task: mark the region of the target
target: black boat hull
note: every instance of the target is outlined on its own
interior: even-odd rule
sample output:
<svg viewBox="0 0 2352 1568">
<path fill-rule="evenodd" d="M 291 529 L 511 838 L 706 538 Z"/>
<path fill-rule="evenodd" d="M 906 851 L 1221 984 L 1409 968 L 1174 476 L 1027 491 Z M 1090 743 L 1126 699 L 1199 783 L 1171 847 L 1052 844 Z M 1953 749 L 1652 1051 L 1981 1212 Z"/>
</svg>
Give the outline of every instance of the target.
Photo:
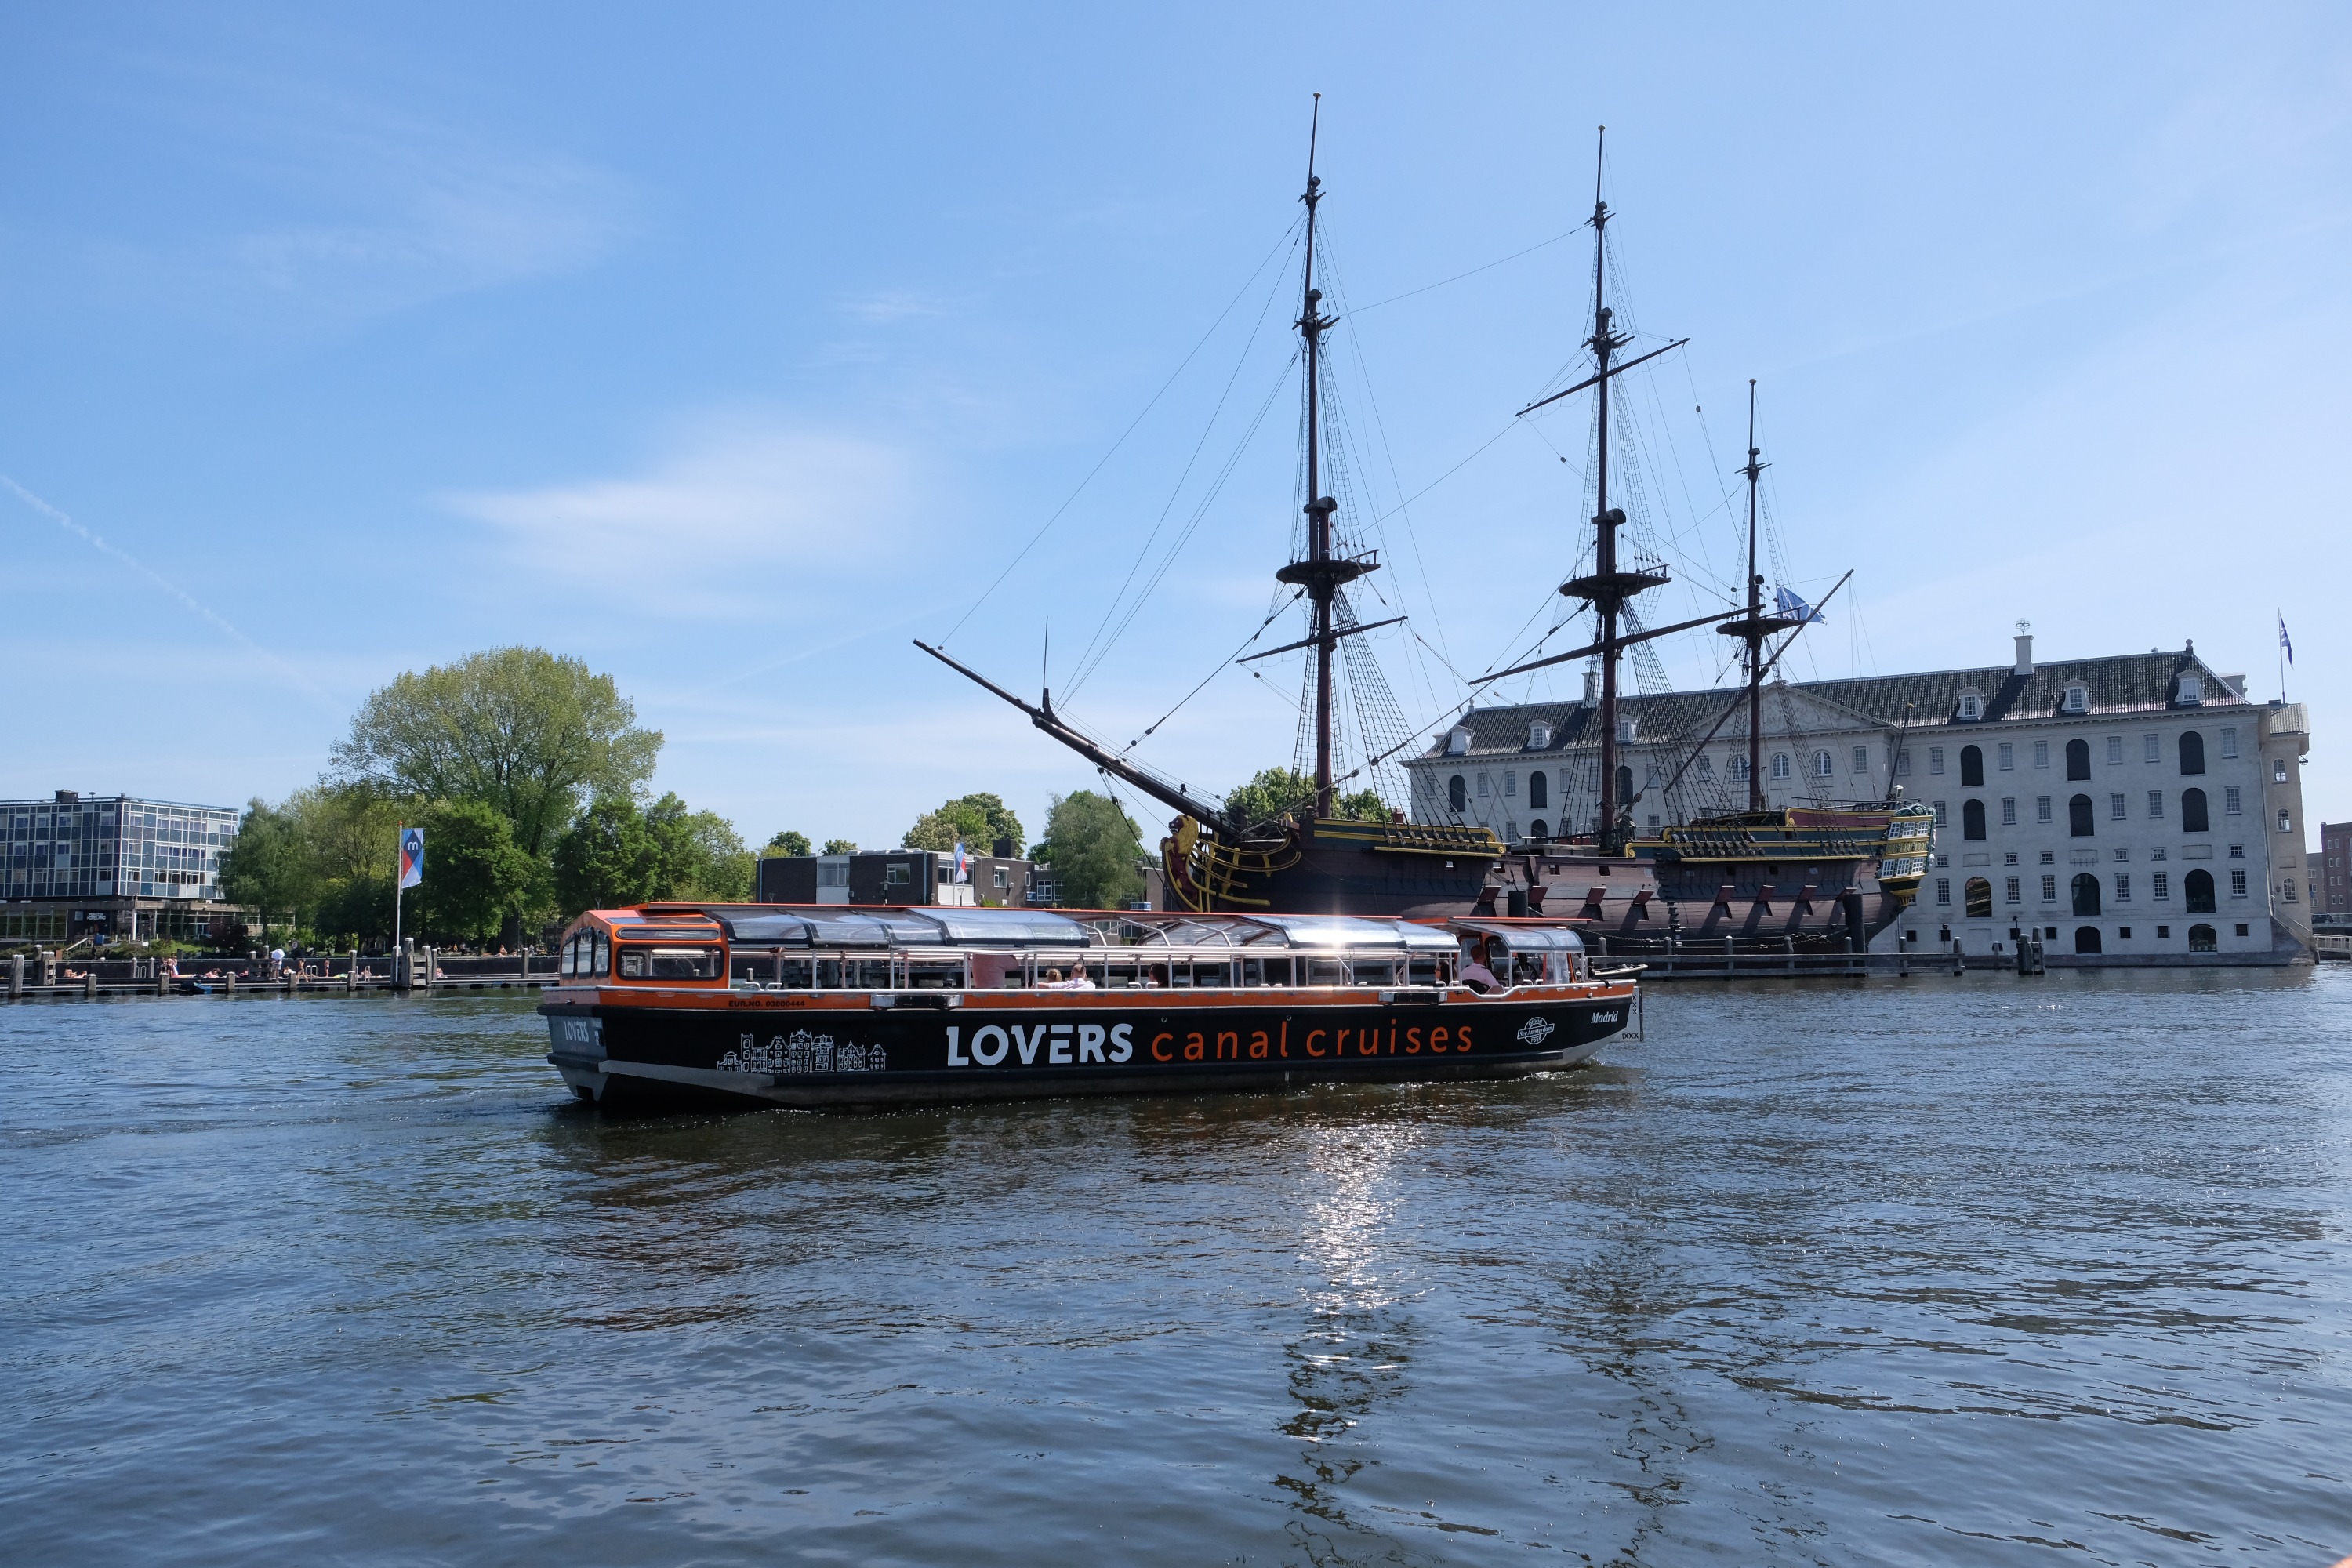
<svg viewBox="0 0 2352 1568">
<path fill-rule="evenodd" d="M 550 1021 L 551 1061 L 580 1097 L 614 1106 L 722 1102 L 818 1109 L 1088 1095 L 1283 1089 L 1318 1082 L 1451 1081 L 1513 1077 L 1577 1067 L 1627 1025 L 1636 1002 L 1628 986 L 1607 993 L 1444 1003 L 1368 1002 L 1360 1007 L 1190 1005 L 1097 1011 L 1050 1006 L 793 1008 L 772 993 L 729 999 L 730 1006 L 548 1002 L 539 1009 Z"/>
</svg>

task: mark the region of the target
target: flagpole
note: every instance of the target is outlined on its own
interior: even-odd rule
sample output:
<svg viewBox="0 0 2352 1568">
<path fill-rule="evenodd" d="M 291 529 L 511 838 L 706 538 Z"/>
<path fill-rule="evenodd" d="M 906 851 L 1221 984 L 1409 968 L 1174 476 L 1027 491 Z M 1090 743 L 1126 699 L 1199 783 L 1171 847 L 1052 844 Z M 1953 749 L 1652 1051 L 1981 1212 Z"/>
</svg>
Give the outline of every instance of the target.
<svg viewBox="0 0 2352 1568">
<path fill-rule="evenodd" d="M 396 824 L 395 847 L 395 923 L 394 952 L 396 956 L 401 950 L 401 900 L 404 879 L 402 861 L 404 846 L 404 822 Z"/>
<path fill-rule="evenodd" d="M 2288 659 L 2288 636 L 2284 624 L 2283 611 L 2275 611 L 2279 634 L 2277 653 L 2281 701 L 2285 702 L 2287 692 L 2284 672 Z"/>
</svg>

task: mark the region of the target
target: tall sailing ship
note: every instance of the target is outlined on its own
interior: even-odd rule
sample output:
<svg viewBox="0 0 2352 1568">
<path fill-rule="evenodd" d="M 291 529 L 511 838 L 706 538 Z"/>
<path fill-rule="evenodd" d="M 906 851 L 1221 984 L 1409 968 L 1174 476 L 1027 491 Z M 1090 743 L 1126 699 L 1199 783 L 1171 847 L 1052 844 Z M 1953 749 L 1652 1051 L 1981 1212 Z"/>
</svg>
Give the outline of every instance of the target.
<svg viewBox="0 0 2352 1568">
<path fill-rule="evenodd" d="M 1368 541 L 1334 527 L 1342 505 L 1325 490 L 1324 456 L 1329 437 L 1328 335 L 1335 325 L 1317 282 L 1317 213 L 1324 197 L 1310 135 L 1298 320 L 1303 384 L 1303 523 L 1295 557 L 1275 574 L 1305 601 L 1308 635 L 1249 658 L 1302 650 L 1311 660 L 1305 721 L 1312 724 L 1312 797 L 1266 821 L 1196 795 L 1090 738 L 1055 711 L 1049 689 L 1033 705 L 927 643 L 915 644 L 1026 714 L 1035 727 L 1175 813 L 1160 847 L 1170 906 L 1202 912 L 1331 913 L 1427 919 L 1528 914 L 1581 918 L 1612 952 L 1644 952 L 1702 941 L 1855 951 L 1895 919 L 1916 893 L 1929 855 L 1932 813 L 1900 799 L 1770 806 L 1752 764 L 1745 809 L 1705 813 L 1643 837 L 1630 814 L 1636 794 L 1619 762 L 1621 669 L 1628 652 L 1656 638 L 1709 625 L 1740 642 L 1751 762 L 1760 747 L 1762 684 L 1808 617 L 1765 613 L 1756 560 L 1756 484 L 1762 468 L 1750 419 L 1746 611 L 1644 628 L 1633 601 L 1672 579 L 1658 561 L 1622 558 L 1625 511 L 1610 504 L 1612 394 L 1615 378 L 1686 340 L 1628 359 L 1609 301 L 1607 208 L 1596 174 L 1591 375 L 1521 410 L 1524 415 L 1589 389 L 1595 395 L 1591 566 L 1559 587 L 1592 611 L 1596 633 L 1586 646 L 1493 672 L 1476 685 L 1581 658 L 1597 665 L 1598 806 L 1589 829 L 1508 843 L 1454 811 L 1443 821 L 1371 820 L 1338 812 L 1336 658 L 1349 640 L 1390 621 L 1360 622 L 1346 589 L 1381 566 Z"/>
</svg>

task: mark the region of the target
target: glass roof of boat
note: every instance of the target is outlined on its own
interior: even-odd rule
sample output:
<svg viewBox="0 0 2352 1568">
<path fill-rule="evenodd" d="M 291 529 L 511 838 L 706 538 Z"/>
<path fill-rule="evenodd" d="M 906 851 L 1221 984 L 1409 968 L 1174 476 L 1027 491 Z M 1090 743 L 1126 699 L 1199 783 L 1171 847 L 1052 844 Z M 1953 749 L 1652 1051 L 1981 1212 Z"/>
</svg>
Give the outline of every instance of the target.
<svg viewBox="0 0 2352 1568">
<path fill-rule="evenodd" d="M 1565 925 L 1525 924 L 1458 918 L 1448 922 L 1449 929 L 1499 939 L 1513 952 L 1548 951 L 1582 952 L 1584 944 L 1575 930 Z"/>
<path fill-rule="evenodd" d="M 1087 945 L 1095 933 L 1084 924 L 1047 910 L 954 907 L 899 909 L 782 910 L 766 906 L 713 906 L 709 912 L 725 926 L 730 941 L 743 944 L 834 947 L 942 946 L 1013 947 Z"/>
</svg>

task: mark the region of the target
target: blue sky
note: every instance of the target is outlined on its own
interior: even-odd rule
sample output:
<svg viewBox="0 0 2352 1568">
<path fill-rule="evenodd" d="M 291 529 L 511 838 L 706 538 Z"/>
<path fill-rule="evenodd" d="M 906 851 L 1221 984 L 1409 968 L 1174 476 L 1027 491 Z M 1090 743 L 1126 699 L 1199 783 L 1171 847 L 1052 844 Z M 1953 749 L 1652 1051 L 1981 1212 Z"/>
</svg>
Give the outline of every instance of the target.
<svg viewBox="0 0 2352 1568">
<path fill-rule="evenodd" d="M 1296 410 L 1274 281 L 1296 213 L 1310 91 L 1324 92 L 1323 153 L 1356 490 L 1392 569 L 1380 580 L 1413 630 L 1373 634 L 1408 718 L 1436 721 L 1538 614 L 1574 550 L 1583 414 L 1515 428 L 1510 414 L 1573 360 L 1587 284 L 1593 126 L 1608 123 L 1613 231 L 1643 331 L 1693 340 L 1647 380 L 1652 498 L 1696 563 L 1658 614 L 1701 614 L 1733 548 L 1724 497 L 1748 376 L 1761 381 L 1770 504 L 1800 590 L 1856 576 L 1796 662 L 1799 678 L 2003 662 L 2021 616 L 2047 658 L 2180 644 L 2275 695 L 2273 612 L 2293 628 L 2316 738 L 2306 785 L 2313 816 L 2352 817 L 2343 752 L 2345 463 L 2351 355 L 2352 23 L 2331 8 L 615 8 L 12 7 L 0 34 L 0 511 L 12 691 L 0 794 L 73 787 L 227 803 L 309 783 L 364 693 L 403 670 L 515 641 L 586 657 L 668 736 L 659 782 L 761 838 L 781 826 L 883 845 L 946 795 L 992 788 L 1037 827 L 1049 795 L 1091 784 L 1087 767 L 908 646 L 919 635 L 1033 690 L 1050 616 L 1056 691 L 1088 726 L 1123 741 L 1172 706 L 1264 617 L 1292 521 Z M 1199 790 L 1291 758 L 1297 669 L 1276 659 L 1266 680 L 1225 674 L 1159 729 L 1141 753 Z M 1082 680 L 1079 658 L 1139 562 L 1159 585 Z M 1703 637 L 1666 653 L 1677 681 L 1715 678 Z"/>
</svg>

